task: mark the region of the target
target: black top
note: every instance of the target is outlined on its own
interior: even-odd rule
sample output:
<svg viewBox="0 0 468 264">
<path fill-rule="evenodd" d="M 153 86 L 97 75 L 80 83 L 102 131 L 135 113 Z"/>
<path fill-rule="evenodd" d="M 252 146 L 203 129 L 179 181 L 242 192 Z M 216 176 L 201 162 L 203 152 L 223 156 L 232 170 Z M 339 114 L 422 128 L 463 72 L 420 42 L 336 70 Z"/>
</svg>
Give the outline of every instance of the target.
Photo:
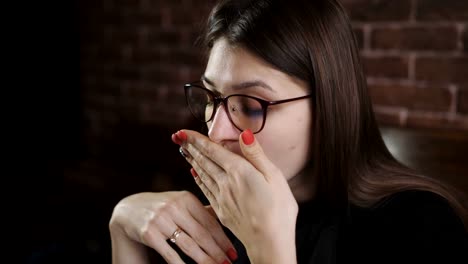
<svg viewBox="0 0 468 264">
<path fill-rule="evenodd" d="M 468 263 L 468 234 L 459 218 L 445 199 L 431 192 L 417 191 L 406 191 L 391 196 L 372 208 L 350 207 L 346 221 L 340 222 L 331 217 L 326 216 L 320 206 L 312 202 L 300 204 L 296 227 L 296 244 L 298 263 L 317 263 L 321 264 L 336 263 Z M 239 259 L 235 263 L 250 263 L 242 243 L 228 232 L 238 252 Z"/>
</svg>

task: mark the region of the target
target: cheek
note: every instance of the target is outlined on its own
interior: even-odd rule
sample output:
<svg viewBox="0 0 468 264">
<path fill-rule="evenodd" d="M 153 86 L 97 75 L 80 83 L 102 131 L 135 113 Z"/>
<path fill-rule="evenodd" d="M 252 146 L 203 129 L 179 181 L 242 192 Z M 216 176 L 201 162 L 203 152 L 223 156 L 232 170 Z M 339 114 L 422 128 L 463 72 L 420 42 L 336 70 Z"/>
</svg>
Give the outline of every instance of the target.
<svg viewBox="0 0 468 264">
<path fill-rule="evenodd" d="M 273 163 L 283 172 L 286 179 L 290 179 L 303 169 L 309 159 L 310 131 L 311 126 L 310 125 L 311 121 L 310 118 L 302 117 L 288 119 L 288 122 L 282 121 L 277 122 L 268 128 L 259 140 L 266 154 Z"/>
</svg>

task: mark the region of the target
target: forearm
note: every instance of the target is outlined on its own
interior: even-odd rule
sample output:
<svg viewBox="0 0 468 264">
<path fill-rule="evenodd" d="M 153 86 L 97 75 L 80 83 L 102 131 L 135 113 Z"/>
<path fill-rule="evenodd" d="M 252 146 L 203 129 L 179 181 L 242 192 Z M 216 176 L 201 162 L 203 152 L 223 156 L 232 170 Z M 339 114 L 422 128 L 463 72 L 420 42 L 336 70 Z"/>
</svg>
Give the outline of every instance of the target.
<svg viewBox="0 0 468 264">
<path fill-rule="evenodd" d="M 134 241 L 132 241 L 127 238 L 114 234 L 111 235 L 112 255 L 112 264 L 122 264 L 126 263 L 139 264 L 148 264 L 149 260 L 146 247 L 145 246 Z"/>
<path fill-rule="evenodd" d="M 252 264 L 262 264 L 266 263 L 273 264 L 282 264 L 286 263 L 291 264 L 295 264 L 297 263 L 296 254 L 295 252 L 275 252 L 271 251 L 273 252 L 264 252 L 256 257 L 254 256 L 250 257 L 250 255 L 249 254 L 249 258 Z"/>
</svg>

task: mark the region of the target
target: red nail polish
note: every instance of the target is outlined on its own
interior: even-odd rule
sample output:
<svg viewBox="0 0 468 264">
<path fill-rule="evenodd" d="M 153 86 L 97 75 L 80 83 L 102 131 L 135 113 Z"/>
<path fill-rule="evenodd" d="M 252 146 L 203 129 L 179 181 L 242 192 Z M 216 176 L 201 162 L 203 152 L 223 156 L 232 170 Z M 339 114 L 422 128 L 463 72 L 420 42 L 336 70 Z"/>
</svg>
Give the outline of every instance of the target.
<svg viewBox="0 0 468 264">
<path fill-rule="evenodd" d="M 237 260 L 238 256 L 236 252 L 233 248 L 230 248 L 226 253 L 230 260 L 233 261 Z"/>
<path fill-rule="evenodd" d="M 198 175 L 194 169 L 192 168 L 191 167 L 190 171 L 193 177 L 196 178 L 198 177 Z"/>
<path fill-rule="evenodd" d="M 178 131 L 176 134 L 179 139 L 183 142 L 185 142 L 187 140 L 187 136 L 185 132 L 183 131 Z"/>
<path fill-rule="evenodd" d="M 244 131 L 241 136 L 244 143 L 244 144 L 249 145 L 251 145 L 254 141 L 255 139 L 253 134 L 250 129 L 248 129 Z"/>
<path fill-rule="evenodd" d="M 227 260 L 225 260 L 221 263 L 224 264 L 228 264 L 231 263 Z"/>
<path fill-rule="evenodd" d="M 174 143 L 179 145 L 183 144 L 182 143 L 179 138 L 178 138 L 176 134 L 172 134 L 171 138 Z"/>
</svg>

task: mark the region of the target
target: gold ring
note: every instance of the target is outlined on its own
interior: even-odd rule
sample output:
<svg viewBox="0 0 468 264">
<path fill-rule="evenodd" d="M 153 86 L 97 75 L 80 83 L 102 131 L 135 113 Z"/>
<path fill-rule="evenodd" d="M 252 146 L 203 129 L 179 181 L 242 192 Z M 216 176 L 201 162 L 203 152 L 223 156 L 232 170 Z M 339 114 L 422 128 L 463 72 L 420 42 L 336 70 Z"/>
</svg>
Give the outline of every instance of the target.
<svg viewBox="0 0 468 264">
<path fill-rule="evenodd" d="M 182 232 L 183 231 L 179 228 L 177 228 L 170 237 L 171 238 L 169 238 L 172 243 L 176 243 L 177 238 Z"/>
</svg>

